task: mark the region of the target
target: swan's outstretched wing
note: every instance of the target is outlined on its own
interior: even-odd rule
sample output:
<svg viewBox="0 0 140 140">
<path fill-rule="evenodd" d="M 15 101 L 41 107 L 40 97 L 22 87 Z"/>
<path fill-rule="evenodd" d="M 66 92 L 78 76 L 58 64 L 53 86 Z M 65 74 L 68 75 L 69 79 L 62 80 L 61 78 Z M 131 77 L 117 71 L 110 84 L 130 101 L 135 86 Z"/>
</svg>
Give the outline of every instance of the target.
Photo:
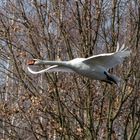
<svg viewBox="0 0 140 140">
<path fill-rule="evenodd" d="M 47 72 L 74 72 L 74 71 L 68 68 L 62 66 L 54 65 L 52 66 L 51 66 L 45 69 L 39 71 L 35 71 L 33 70 L 28 66 L 27 68 L 29 72 L 33 74 L 37 74 Z"/>
<path fill-rule="evenodd" d="M 123 62 L 124 58 L 130 55 L 131 51 L 124 47 L 124 45 L 120 48 L 119 49 L 119 44 L 117 44 L 117 47 L 116 52 L 113 53 L 101 54 L 89 57 L 87 59 L 83 60 L 83 63 L 85 63 L 89 65 L 94 65 L 92 66 L 96 65 L 100 65 L 107 69 L 109 69 Z"/>
</svg>

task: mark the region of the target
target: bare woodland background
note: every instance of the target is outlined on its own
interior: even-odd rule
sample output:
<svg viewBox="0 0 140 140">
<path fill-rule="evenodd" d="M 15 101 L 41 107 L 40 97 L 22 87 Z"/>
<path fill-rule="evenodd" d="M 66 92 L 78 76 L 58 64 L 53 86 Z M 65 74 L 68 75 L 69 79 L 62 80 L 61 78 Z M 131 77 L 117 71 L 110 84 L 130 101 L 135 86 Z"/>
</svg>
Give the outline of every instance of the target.
<svg viewBox="0 0 140 140">
<path fill-rule="evenodd" d="M 8 140 L 48 140 L 101 140 L 105 139 L 110 140 L 140 140 L 140 4 L 139 0 L 50 0 L 2 0 L 0 3 L 0 139 Z M 39 75 L 33 75 L 28 72 L 26 67 L 27 60 L 34 58 L 53 60 L 69 60 L 78 57 L 87 57 L 95 54 L 115 51 L 117 42 L 121 45 L 125 43 L 127 47 L 132 50 L 131 56 L 121 65 L 111 71 L 119 76 L 124 80 L 120 88 L 96 81 L 85 78 L 76 74 L 58 73 L 47 73 Z M 33 69 L 41 69 L 38 66 Z"/>
</svg>

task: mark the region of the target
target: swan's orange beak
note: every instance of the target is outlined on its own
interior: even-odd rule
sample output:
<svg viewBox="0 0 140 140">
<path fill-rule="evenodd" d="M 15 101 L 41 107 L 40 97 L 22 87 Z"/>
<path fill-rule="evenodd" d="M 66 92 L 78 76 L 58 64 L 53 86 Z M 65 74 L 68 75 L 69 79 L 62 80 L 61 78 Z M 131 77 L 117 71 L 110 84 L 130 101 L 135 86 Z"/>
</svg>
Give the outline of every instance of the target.
<svg viewBox="0 0 140 140">
<path fill-rule="evenodd" d="M 32 60 L 34 59 L 27 61 L 27 65 L 34 65 L 36 60 Z"/>
</svg>

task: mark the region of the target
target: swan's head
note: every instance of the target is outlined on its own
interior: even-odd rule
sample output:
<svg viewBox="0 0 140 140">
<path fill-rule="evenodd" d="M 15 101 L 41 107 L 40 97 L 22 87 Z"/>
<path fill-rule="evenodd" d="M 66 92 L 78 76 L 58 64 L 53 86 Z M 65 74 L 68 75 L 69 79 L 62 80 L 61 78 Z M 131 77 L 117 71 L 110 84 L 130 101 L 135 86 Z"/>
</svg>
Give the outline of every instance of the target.
<svg viewBox="0 0 140 140">
<path fill-rule="evenodd" d="M 27 65 L 32 65 L 39 64 L 40 63 L 39 59 L 32 59 L 31 61 L 30 59 L 27 63 Z"/>
</svg>

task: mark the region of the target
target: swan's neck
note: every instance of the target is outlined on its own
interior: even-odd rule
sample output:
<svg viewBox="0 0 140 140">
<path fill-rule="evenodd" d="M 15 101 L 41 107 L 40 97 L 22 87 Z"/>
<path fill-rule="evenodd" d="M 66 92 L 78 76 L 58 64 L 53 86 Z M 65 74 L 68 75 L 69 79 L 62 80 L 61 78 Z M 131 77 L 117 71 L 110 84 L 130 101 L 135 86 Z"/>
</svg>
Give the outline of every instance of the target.
<svg viewBox="0 0 140 140">
<path fill-rule="evenodd" d="M 34 63 L 36 64 L 40 64 L 51 65 L 56 65 L 63 66 L 67 66 L 67 62 L 66 64 L 67 61 L 52 61 L 42 60 L 38 60 Z"/>
</svg>

